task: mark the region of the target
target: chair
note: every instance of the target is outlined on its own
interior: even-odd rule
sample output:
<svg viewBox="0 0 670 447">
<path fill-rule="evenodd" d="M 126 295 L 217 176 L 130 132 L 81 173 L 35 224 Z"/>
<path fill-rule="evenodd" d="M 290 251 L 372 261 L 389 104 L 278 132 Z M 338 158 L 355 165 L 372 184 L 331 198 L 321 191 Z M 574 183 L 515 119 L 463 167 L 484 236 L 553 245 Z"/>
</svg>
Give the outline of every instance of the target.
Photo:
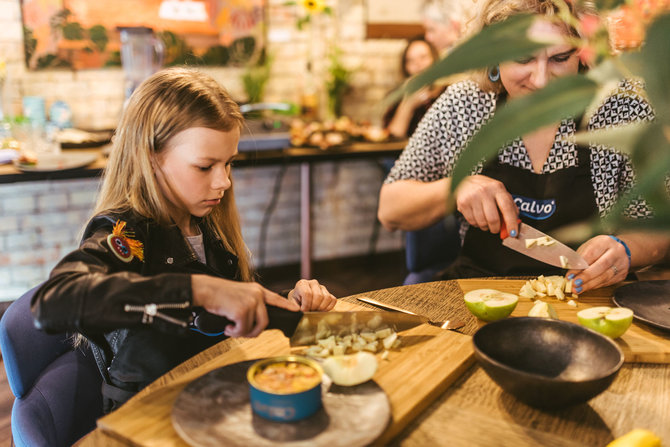
<svg viewBox="0 0 670 447">
<path fill-rule="evenodd" d="M 96 419 L 102 415 L 101 377 L 89 347 L 73 349 L 70 338 L 65 334 L 49 335 L 35 328 L 30 308 L 31 299 L 37 288 L 34 288 L 10 305 L 0 321 L 0 346 L 9 384 L 15 399 L 12 409 L 11 426 L 14 441 L 17 446 L 68 446 L 96 427 Z"/>
<path fill-rule="evenodd" d="M 456 259 L 461 247 L 461 242 L 459 234 L 459 222 L 455 215 L 451 215 L 424 229 L 413 231 L 408 231 L 405 236 L 406 264 L 409 273 L 402 284 L 406 285 L 427 282 L 434 280 L 435 275 L 444 269 Z"/>
</svg>

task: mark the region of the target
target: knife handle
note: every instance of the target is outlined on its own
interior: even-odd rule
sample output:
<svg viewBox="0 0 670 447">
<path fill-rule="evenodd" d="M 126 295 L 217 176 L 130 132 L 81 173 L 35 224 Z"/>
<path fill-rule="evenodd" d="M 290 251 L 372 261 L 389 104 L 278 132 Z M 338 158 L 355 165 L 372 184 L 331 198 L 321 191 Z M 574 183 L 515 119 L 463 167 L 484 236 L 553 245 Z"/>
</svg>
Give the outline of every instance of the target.
<svg viewBox="0 0 670 447">
<path fill-rule="evenodd" d="M 292 311 L 268 304 L 266 305 L 269 321 L 266 329 L 278 329 L 284 333 L 284 335 L 290 338 L 295 331 L 299 322 L 303 315 L 301 311 Z M 234 323 L 225 317 L 209 313 L 203 309 L 195 318 L 193 325 L 198 331 L 206 335 L 221 335 L 227 325 Z"/>
<path fill-rule="evenodd" d="M 501 222 L 500 236 L 501 240 L 503 240 L 510 236 L 509 235 L 504 219 Z M 517 219 L 517 223 L 519 224 L 521 223 L 521 219 Z"/>
<path fill-rule="evenodd" d="M 416 313 L 388 304 L 380 302 L 370 298 L 366 297 L 359 297 L 358 300 L 384 309 L 400 312 L 412 315 L 417 315 Z"/>
</svg>

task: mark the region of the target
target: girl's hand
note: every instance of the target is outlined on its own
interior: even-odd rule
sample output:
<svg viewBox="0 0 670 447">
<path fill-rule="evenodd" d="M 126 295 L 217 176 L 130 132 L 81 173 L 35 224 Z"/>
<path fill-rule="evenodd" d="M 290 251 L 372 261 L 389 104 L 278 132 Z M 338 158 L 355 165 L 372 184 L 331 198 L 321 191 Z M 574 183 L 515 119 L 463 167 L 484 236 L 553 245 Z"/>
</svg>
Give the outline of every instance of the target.
<svg viewBox="0 0 670 447">
<path fill-rule="evenodd" d="M 304 312 L 309 311 L 330 311 L 335 305 L 337 300 L 326 288 L 315 280 L 302 280 L 297 281 L 294 289 L 289 292 L 288 296 L 289 300 L 300 304 L 300 310 Z"/>
<path fill-rule="evenodd" d="M 606 235 L 599 235 L 587 241 L 576 250 L 590 265 L 586 270 L 569 270 L 567 273 L 567 279 L 573 279 L 573 290 L 577 293 L 610 285 L 624 280 L 628 274 L 629 268 L 629 260 L 623 245 Z"/>
<path fill-rule="evenodd" d="M 456 200 L 457 208 L 470 225 L 495 234 L 500 232 L 501 226 L 501 215 L 511 236 L 515 237 L 518 233 L 518 210 L 511 195 L 506 189 L 502 182 L 483 175 L 474 175 L 465 178 L 458 187 L 456 193 Z"/>
<path fill-rule="evenodd" d="M 286 299 L 254 282 L 242 282 L 223 279 L 206 275 L 192 275 L 191 279 L 193 300 L 193 305 L 202 307 L 210 313 L 225 317 L 234 323 L 225 327 L 224 334 L 231 337 L 238 337 L 242 336 L 253 337 L 259 335 L 268 324 L 268 315 L 265 305 L 269 304 L 292 311 L 299 311 L 299 306 L 294 302 Z"/>
</svg>

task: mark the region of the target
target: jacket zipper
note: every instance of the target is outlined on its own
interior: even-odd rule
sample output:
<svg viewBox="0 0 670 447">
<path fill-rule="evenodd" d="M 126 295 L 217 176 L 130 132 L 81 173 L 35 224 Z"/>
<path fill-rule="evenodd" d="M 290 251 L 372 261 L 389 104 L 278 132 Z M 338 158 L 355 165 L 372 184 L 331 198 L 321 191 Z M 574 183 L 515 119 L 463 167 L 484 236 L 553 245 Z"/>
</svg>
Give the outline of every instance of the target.
<svg viewBox="0 0 670 447">
<path fill-rule="evenodd" d="M 143 305 L 131 305 L 127 304 L 123 307 L 125 312 L 143 312 L 142 321 L 143 324 L 152 324 L 154 317 L 159 318 L 182 327 L 187 327 L 188 323 L 160 312 L 161 309 L 184 309 L 189 307 L 189 302 L 188 301 L 181 303 L 149 304 Z"/>
</svg>

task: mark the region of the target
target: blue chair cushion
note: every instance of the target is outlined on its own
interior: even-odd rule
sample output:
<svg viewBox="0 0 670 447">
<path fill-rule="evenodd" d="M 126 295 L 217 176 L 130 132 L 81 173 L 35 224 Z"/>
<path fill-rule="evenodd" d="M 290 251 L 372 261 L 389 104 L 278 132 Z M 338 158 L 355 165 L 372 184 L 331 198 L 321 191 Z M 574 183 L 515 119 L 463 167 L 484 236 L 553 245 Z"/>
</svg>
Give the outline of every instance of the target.
<svg viewBox="0 0 670 447">
<path fill-rule="evenodd" d="M 80 438 L 95 428 L 97 418 L 102 415 L 101 377 L 89 348 L 65 352 L 48 366 L 36 380 L 33 387 L 21 399 L 16 399 L 12 411 L 11 424 L 13 437 L 17 447 L 70 446 Z"/>
<path fill-rule="evenodd" d="M 47 366 L 62 354 L 72 349 L 71 341 L 63 334 L 49 335 L 36 329 L 30 309 L 31 299 L 37 289 L 37 286 L 26 293 L 8 307 L 0 322 L 0 350 L 2 354 L 9 384 L 14 396 L 21 398 L 27 394 L 37 378 Z"/>
</svg>

